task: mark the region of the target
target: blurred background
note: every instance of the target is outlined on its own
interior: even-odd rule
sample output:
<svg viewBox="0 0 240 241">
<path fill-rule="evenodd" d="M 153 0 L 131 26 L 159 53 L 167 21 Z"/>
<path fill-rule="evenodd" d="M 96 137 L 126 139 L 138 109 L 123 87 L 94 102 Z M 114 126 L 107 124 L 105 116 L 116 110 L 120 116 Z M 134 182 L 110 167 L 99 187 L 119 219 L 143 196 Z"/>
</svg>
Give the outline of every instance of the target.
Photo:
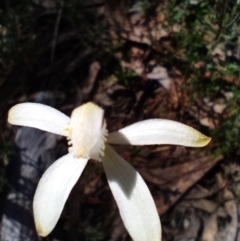
<svg viewBox="0 0 240 241">
<path fill-rule="evenodd" d="M 0 213 L 1 217 L 0 236 L 2 241 L 33 241 L 37 240 L 60 241 L 126 241 L 131 240 L 121 221 L 115 202 L 109 189 L 101 163 L 90 161 L 70 195 L 60 219 L 54 231 L 45 239 L 37 236 L 33 222 L 32 211 L 32 199 L 39 179 L 49 165 L 68 151 L 67 141 L 62 137 L 31 128 L 11 126 L 7 122 L 7 111 L 15 104 L 23 102 L 37 102 L 52 106 L 69 115 L 74 108 L 88 101 L 92 101 L 104 109 L 109 131 L 114 131 L 124 126 L 144 119 L 155 118 L 164 118 L 179 121 L 195 128 L 212 138 L 212 142 L 206 147 L 198 149 L 165 145 L 161 146 L 127 147 L 116 146 L 117 151 L 139 171 L 149 186 L 161 218 L 164 241 L 240 241 L 239 227 L 240 201 L 240 137 L 239 133 L 240 121 L 240 0 L 121 0 L 117 1 L 105 0 L 1 0 L 0 5 L 0 168 Z"/>
</svg>

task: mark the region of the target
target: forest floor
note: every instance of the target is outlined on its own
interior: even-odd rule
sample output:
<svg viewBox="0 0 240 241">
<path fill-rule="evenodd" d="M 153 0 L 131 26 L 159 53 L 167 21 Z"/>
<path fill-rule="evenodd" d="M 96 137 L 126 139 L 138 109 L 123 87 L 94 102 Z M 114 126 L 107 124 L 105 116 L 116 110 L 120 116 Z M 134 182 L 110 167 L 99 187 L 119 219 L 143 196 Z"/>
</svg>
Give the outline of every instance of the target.
<svg viewBox="0 0 240 241">
<path fill-rule="evenodd" d="M 240 5 L 239 1 L 207 1 L 203 0 L 181 1 L 122 1 L 115 3 L 108 1 L 66 1 L 48 0 L 16 3 L 12 0 L 0 6 L 3 16 L 0 25 L 1 38 L 0 75 L 0 109 L 2 113 L 0 155 L 1 161 L 0 184 L 3 200 L 8 181 L 8 163 L 12 154 L 13 138 L 12 128 L 6 124 L 7 111 L 14 104 L 33 100 L 36 93 L 46 91 L 53 93 L 58 109 L 69 115 L 74 108 L 84 102 L 91 101 L 104 108 L 109 131 L 113 131 L 127 125 L 144 119 L 159 118 L 175 120 L 191 126 L 212 138 L 211 144 L 203 148 L 190 148 L 175 146 L 116 147 L 117 151 L 139 171 L 149 186 L 161 218 L 163 234 L 163 241 L 189 241 L 193 240 L 218 241 L 229 241 L 240 240 L 239 228 L 240 202 L 240 167 L 239 163 L 240 91 L 240 24 L 239 19 Z M 71 196 L 62 215 L 62 225 L 67 231 L 69 227 L 75 227 L 80 233 L 84 229 L 85 240 L 99 241 L 104 240 L 114 241 L 130 239 L 123 225 L 111 196 L 101 164 L 90 163 L 77 185 L 74 192 L 81 196 L 81 214 L 76 215 L 79 205 L 73 208 L 71 204 L 76 202 L 76 194 Z M 66 142 L 61 144 L 66 150 Z M 50 236 L 47 240 L 57 240 Z"/>
</svg>

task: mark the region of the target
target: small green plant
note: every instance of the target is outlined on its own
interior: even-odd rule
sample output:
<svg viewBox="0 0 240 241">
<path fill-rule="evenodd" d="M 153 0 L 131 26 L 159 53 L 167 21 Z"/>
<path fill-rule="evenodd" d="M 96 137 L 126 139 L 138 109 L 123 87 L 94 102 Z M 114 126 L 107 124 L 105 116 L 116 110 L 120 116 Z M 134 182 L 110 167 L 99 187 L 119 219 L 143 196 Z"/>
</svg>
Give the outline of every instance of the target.
<svg viewBox="0 0 240 241">
<path fill-rule="evenodd" d="M 140 2 L 139 0 L 139 4 L 138 2 L 140 8 L 140 12 L 142 16 L 146 16 L 152 5 L 151 4 L 148 0 L 141 0 Z"/>
<path fill-rule="evenodd" d="M 189 107 L 194 106 L 197 101 L 206 97 L 212 100 L 217 96 L 222 95 L 226 90 L 232 93 L 232 98 L 226 100 L 226 110 L 224 116 L 219 120 L 221 124 L 211 133 L 217 143 L 216 153 L 226 154 L 229 153 L 240 153 L 240 110 L 240 97 L 239 84 L 240 70 L 239 63 L 240 57 L 237 53 L 237 47 L 239 44 L 239 31 L 240 27 L 238 21 L 240 13 L 240 8 L 239 1 L 225 1 L 223 0 L 210 2 L 205 0 L 201 1 L 176 1 L 171 1 L 167 4 L 168 22 L 164 25 L 167 30 L 172 30 L 175 25 L 178 25 L 179 31 L 172 31 L 171 38 L 174 45 L 174 53 L 169 51 L 166 55 L 166 59 L 171 59 L 171 64 L 178 67 L 182 74 L 185 81 L 185 86 L 183 82 L 183 89 L 190 98 Z"/>
</svg>

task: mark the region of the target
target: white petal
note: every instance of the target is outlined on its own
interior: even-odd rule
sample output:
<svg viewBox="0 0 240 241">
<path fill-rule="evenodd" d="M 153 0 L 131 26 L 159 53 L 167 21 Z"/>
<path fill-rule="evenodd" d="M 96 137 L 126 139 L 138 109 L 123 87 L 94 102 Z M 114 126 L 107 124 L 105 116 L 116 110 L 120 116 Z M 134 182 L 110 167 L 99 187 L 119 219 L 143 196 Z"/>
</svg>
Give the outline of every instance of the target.
<svg viewBox="0 0 240 241">
<path fill-rule="evenodd" d="M 212 139 L 202 134 L 198 131 L 193 128 L 175 121 L 168 120 L 162 119 L 151 119 L 149 120 L 141 121 L 126 127 L 116 132 L 110 133 L 108 138 L 108 142 L 112 144 L 120 144 L 143 145 L 166 144 L 180 145 L 192 147 L 201 147 L 207 145 L 210 141 Z"/>
<path fill-rule="evenodd" d="M 14 106 L 9 110 L 8 117 L 8 121 L 10 124 L 24 126 L 32 127 L 57 134 L 66 136 L 67 135 L 65 129 L 70 123 L 70 118 L 61 112 L 57 110 L 56 109 L 46 105 L 35 103 L 21 103 L 23 104 L 18 104 Z"/>
<path fill-rule="evenodd" d="M 83 158 L 76 158 L 73 153 L 69 153 L 56 161 L 49 167 L 42 177 L 39 183 L 34 197 L 33 206 L 34 219 L 37 231 L 39 235 L 43 236 L 47 236 L 52 230 L 55 226 L 60 216 L 63 209 L 65 203 L 68 197 L 70 192 L 77 181 L 86 165 L 88 160 Z"/>
<path fill-rule="evenodd" d="M 116 201 L 123 221 L 127 230 L 134 241 L 161 241 L 161 226 L 160 221 L 157 210 L 150 192 L 147 186 L 142 178 L 138 172 L 123 159 L 110 147 L 106 145 L 105 155 L 103 158 L 103 163 L 104 167 L 111 190 Z"/>
</svg>

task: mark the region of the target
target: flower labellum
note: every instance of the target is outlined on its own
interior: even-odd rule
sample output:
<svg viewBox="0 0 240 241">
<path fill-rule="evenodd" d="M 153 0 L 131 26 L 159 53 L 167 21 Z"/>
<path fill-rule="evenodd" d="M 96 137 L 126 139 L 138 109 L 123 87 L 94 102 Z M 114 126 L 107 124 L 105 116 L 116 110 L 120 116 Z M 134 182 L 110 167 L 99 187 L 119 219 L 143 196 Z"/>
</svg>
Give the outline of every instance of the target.
<svg viewBox="0 0 240 241">
<path fill-rule="evenodd" d="M 81 175 L 89 159 L 93 159 L 102 162 L 110 188 L 118 206 L 121 217 L 127 230 L 134 241 L 161 241 L 161 226 L 159 216 L 154 201 L 146 184 L 138 172 L 127 162 L 116 153 L 109 144 L 140 145 L 167 144 L 182 145 L 192 147 L 201 147 L 207 145 L 211 139 L 192 128 L 188 126 L 174 121 L 161 119 L 152 119 L 138 122 L 112 133 L 108 134 L 103 109 L 89 101 L 73 110 L 71 118 L 51 107 L 45 105 L 34 103 L 28 103 L 18 104 L 9 109 L 8 122 L 14 125 L 28 126 L 65 136 L 69 141 L 69 153 L 55 161 L 45 172 L 39 182 L 33 201 L 33 210 L 35 223 L 38 234 L 42 236 L 46 236 L 53 230 L 60 216 L 66 201 L 73 187 Z"/>
</svg>

